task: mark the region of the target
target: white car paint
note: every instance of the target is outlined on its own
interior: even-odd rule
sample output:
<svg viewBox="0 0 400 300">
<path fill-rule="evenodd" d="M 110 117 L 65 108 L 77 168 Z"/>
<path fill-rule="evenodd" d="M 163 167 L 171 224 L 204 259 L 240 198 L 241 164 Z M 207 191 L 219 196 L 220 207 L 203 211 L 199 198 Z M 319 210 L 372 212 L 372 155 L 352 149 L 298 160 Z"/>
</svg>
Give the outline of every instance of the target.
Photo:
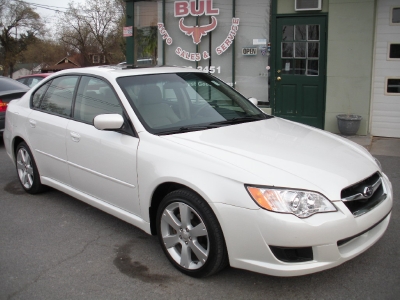
<svg viewBox="0 0 400 300">
<path fill-rule="evenodd" d="M 6 150 L 11 159 L 15 162 L 14 143 L 16 138 L 23 139 L 29 146 L 37 163 L 42 183 L 51 186 L 137 226 L 146 232 L 151 233 L 149 209 L 154 191 L 161 183 L 174 182 L 190 188 L 201 196 L 213 210 L 221 226 L 227 247 L 231 266 L 271 275 L 284 276 L 302 275 L 334 267 L 365 251 L 381 237 L 388 226 L 393 200 L 392 188 L 388 179 L 379 168 L 374 159 L 364 148 L 332 134 L 303 125 L 276 118 L 192 132 L 160 136 L 148 132 L 135 113 L 116 81 L 119 76 L 177 72 L 188 72 L 188 69 L 166 68 L 127 70 L 100 68 L 87 68 L 61 72 L 48 77 L 43 82 L 66 73 L 94 74 L 107 79 L 113 86 L 124 107 L 137 133 L 137 138 L 111 131 L 101 131 L 90 125 L 32 110 L 28 107 L 33 88 L 19 100 L 11 102 L 8 106 L 4 136 Z M 301 219 L 291 214 L 276 213 L 262 209 L 253 201 L 245 188 L 245 184 L 302 189 L 318 192 L 334 203 L 337 212 L 320 213 Z M 340 192 L 344 188 L 362 180 L 376 172 L 381 173 L 387 196 L 385 200 L 365 215 L 354 217 L 341 200 Z M 312 247 L 314 255 L 313 261 L 289 263 L 278 260 L 269 249 L 270 245 L 286 247 Z M 341 246 L 336 245 L 338 241 L 362 233 L 360 236 Z"/>
</svg>

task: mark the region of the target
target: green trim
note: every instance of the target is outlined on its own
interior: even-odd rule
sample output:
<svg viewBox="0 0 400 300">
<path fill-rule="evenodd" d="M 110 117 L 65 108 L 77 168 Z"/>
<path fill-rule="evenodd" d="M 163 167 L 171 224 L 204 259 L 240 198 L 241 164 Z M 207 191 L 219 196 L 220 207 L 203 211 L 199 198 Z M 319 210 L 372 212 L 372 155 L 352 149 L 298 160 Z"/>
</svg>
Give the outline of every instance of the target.
<svg viewBox="0 0 400 300">
<path fill-rule="evenodd" d="M 199 18 L 200 17 L 196 16 L 196 26 L 199 26 Z M 196 44 L 195 52 L 197 53 L 199 52 L 198 49 L 199 51 L 199 46 L 200 45 Z M 196 0 L 196 9 L 198 8 L 199 4 L 199 0 Z M 195 64 L 196 70 L 198 67 L 198 62 L 196 59 Z"/>
<path fill-rule="evenodd" d="M 163 66 L 167 65 L 165 63 L 166 58 L 165 43 L 166 42 L 162 41 L 162 64 Z M 165 0 L 163 0 L 162 3 L 162 21 L 164 25 L 165 29 L 166 28 L 165 19 Z"/>
<path fill-rule="evenodd" d="M 126 58 L 127 64 L 133 64 L 134 62 L 134 26 L 134 2 L 132 1 L 127 1 L 126 4 L 126 26 L 132 26 L 132 36 L 130 37 L 126 37 Z"/>
<path fill-rule="evenodd" d="M 232 87 L 235 88 L 235 76 L 236 66 L 235 61 L 236 63 L 235 54 L 236 56 L 235 46 L 236 42 L 235 44 L 236 39 L 233 40 L 232 49 Z M 235 18 L 236 16 L 236 1 L 234 0 L 232 0 L 232 18 Z"/>
<path fill-rule="evenodd" d="M 271 15 L 270 38 L 270 44 L 271 48 L 270 53 L 270 85 L 269 90 L 270 100 L 271 114 L 275 114 L 275 83 L 274 85 L 276 69 L 275 63 L 276 49 L 276 39 L 277 33 L 276 35 L 277 21 L 277 1 L 279 0 L 272 0 L 271 5 Z"/>
</svg>

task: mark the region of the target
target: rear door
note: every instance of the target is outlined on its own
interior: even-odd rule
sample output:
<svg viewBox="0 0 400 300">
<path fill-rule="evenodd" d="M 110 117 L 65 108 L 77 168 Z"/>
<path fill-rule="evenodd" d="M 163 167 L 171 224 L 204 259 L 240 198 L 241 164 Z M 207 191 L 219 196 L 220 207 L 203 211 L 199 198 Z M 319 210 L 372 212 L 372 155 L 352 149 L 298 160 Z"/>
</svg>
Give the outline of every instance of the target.
<svg viewBox="0 0 400 300">
<path fill-rule="evenodd" d="M 32 105 L 33 109 L 28 118 L 26 126 L 28 133 L 30 146 L 38 166 L 41 175 L 69 185 L 70 181 L 68 170 L 65 138 L 67 125 L 70 120 L 71 114 L 73 97 L 79 76 L 60 76 L 42 86 L 33 94 Z"/>
</svg>

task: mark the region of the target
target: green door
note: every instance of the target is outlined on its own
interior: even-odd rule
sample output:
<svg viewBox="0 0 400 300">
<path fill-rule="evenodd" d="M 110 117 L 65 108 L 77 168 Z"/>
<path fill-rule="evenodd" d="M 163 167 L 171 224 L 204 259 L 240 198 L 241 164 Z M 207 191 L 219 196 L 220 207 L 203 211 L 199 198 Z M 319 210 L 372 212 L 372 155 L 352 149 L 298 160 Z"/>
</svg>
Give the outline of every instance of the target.
<svg viewBox="0 0 400 300">
<path fill-rule="evenodd" d="M 287 17 L 277 18 L 277 31 L 276 35 L 277 41 L 277 48 L 275 62 L 275 93 L 274 114 L 287 119 L 323 129 L 324 127 L 325 103 L 326 56 L 326 17 L 322 16 L 311 16 L 309 17 Z"/>
</svg>

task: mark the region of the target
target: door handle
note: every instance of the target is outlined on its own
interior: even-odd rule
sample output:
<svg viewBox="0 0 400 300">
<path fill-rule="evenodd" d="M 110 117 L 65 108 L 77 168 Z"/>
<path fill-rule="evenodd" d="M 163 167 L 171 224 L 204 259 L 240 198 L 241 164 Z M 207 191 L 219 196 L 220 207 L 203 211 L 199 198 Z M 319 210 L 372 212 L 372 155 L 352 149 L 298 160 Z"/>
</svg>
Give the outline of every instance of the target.
<svg viewBox="0 0 400 300">
<path fill-rule="evenodd" d="M 279 76 L 275 79 L 278 81 L 281 81 L 282 78 Z"/>
<path fill-rule="evenodd" d="M 37 123 L 36 122 L 36 121 L 31 119 L 30 118 L 29 123 L 32 128 L 35 128 Z"/>
<path fill-rule="evenodd" d="M 80 136 L 79 134 L 74 132 L 70 132 L 70 134 L 72 141 L 77 142 L 81 141 L 80 140 Z"/>
</svg>

